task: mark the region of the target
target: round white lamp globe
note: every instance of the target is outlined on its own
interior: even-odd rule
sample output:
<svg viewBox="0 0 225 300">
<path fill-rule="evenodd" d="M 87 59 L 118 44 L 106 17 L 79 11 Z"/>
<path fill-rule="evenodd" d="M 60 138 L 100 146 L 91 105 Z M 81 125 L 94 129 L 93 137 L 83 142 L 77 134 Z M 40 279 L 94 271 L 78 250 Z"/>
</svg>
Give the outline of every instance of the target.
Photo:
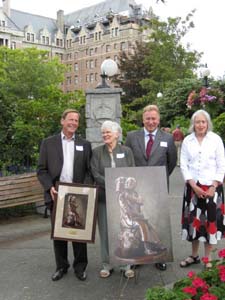
<svg viewBox="0 0 225 300">
<path fill-rule="evenodd" d="M 160 92 L 157 93 L 157 98 L 162 98 L 163 96 L 164 95 Z"/>
<path fill-rule="evenodd" d="M 101 74 L 106 75 L 109 77 L 113 76 L 118 73 L 118 68 L 117 64 L 114 60 L 110 59 L 107 59 L 103 61 L 101 65 Z"/>
</svg>

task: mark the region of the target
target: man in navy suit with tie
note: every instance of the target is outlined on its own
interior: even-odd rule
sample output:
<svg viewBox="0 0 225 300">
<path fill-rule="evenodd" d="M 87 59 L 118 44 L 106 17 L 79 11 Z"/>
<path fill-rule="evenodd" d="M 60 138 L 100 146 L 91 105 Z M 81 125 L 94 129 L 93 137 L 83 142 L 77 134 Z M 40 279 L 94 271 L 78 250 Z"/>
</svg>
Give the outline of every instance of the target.
<svg viewBox="0 0 225 300">
<path fill-rule="evenodd" d="M 142 129 L 130 132 L 127 134 L 126 145 L 132 149 L 135 161 L 135 166 L 165 166 L 166 173 L 167 177 L 168 189 L 169 187 L 169 177 L 174 169 L 176 165 L 176 161 L 177 157 L 176 149 L 172 135 L 163 131 L 159 129 L 160 119 L 160 115 L 158 107 L 155 105 L 147 105 L 143 110 L 143 123 L 144 127 Z M 161 270 L 166 270 L 167 267 L 165 263 L 157 263 L 156 267 Z"/>
<path fill-rule="evenodd" d="M 54 202 L 57 196 L 56 185 L 55 187 L 57 181 L 70 183 L 91 183 L 92 179 L 90 169 L 90 160 L 92 152 L 90 142 L 87 141 L 79 137 L 76 133 L 76 131 L 79 125 L 80 114 L 75 109 L 68 109 L 63 112 L 61 119 L 62 131 L 58 134 L 47 138 L 42 141 L 37 171 L 38 178 L 44 189 L 44 194 L 45 202 L 52 212 Z M 61 240 L 55 240 L 53 241 L 56 264 L 56 271 L 52 276 L 52 280 L 56 281 L 62 278 L 66 274 L 69 267 L 67 241 Z M 87 256 L 87 247 L 86 243 L 72 242 L 74 257 L 73 266 L 76 277 L 80 280 L 85 280 L 86 278 Z"/>
</svg>

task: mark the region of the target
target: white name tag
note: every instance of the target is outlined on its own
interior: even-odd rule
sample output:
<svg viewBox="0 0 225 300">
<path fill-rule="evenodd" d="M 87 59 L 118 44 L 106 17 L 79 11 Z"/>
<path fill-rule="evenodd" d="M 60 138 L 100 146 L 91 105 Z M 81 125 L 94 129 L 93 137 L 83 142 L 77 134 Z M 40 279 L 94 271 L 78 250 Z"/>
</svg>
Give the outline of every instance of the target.
<svg viewBox="0 0 225 300">
<path fill-rule="evenodd" d="M 160 144 L 161 147 L 167 147 L 167 142 L 161 141 Z"/>
<path fill-rule="evenodd" d="M 117 153 L 116 157 L 119 158 L 124 158 L 125 157 L 124 153 Z"/>
<path fill-rule="evenodd" d="M 76 150 L 79 151 L 83 151 L 83 146 L 76 145 Z"/>
</svg>

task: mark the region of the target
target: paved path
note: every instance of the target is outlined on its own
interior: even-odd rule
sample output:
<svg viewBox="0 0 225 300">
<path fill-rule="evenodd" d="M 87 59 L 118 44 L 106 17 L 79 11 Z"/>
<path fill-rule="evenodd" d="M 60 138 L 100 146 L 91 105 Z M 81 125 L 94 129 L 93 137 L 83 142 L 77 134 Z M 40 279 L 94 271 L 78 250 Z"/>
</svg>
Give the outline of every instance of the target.
<svg viewBox="0 0 225 300">
<path fill-rule="evenodd" d="M 168 285 L 185 276 L 188 270 L 179 268 L 179 261 L 184 257 L 190 253 L 190 245 L 186 242 L 180 241 L 180 214 L 182 202 L 183 180 L 178 167 L 174 172 L 171 178 L 171 189 L 169 197 L 172 231 L 174 262 L 169 264 L 167 271 L 163 272 L 159 271 L 152 265 L 142 266 L 138 271 L 138 276 L 137 280 L 127 280 L 121 276 L 117 269 L 110 278 L 106 279 L 99 278 L 98 274 L 100 266 L 99 255 L 99 241 L 97 235 L 95 244 L 88 244 L 88 251 L 89 260 L 88 271 L 88 279 L 84 282 L 79 282 L 70 269 L 67 275 L 57 282 L 52 282 L 51 275 L 55 268 L 52 245 L 50 238 L 50 220 L 38 215 L 14 219 L 0 223 L 0 300 L 99 300 L 144 300 L 147 288 L 157 285 Z M 194 270 L 201 270 L 202 265 L 195 265 Z M 220 245 L 220 247 L 225 246 L 224 241 Z"/>
</svg>

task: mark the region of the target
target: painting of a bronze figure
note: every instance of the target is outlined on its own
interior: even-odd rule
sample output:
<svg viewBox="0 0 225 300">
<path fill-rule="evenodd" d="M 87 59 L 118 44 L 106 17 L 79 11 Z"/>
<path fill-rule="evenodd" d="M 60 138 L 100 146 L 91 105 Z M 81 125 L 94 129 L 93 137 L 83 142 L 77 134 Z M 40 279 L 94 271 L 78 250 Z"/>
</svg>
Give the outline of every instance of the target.
<svg viewBox="0 0 225 300">
<path fill-rule="evenodd" d="M 87 204 L 87 197 L 86 195 L 66 194 L 65 198 L 62 227 L 67 227 L 74 228 L 85 229 L 86 216 Z"/>
<path fill-rule="evenodd" d="M 111 243 L 110 251 L 113 261 L 119 263 L 143 264 L 160 261 L 172 261 L 171 246 L 170 241 L 164 239 L 165 235 L 160 233 L 166 225 L 166 231 L 170 237 L 170 222 L 168 216 L 168 210 L 161 210 L 162 202 L 167 205 L 166 201 L 167 196 L 166 185 L 166 177 L 162 175 L 164 170 L 158 170 L 153 174 L 150 168 L 130 168 L 128 173 L 126 168 L 117 169 L 107 169 L 106 176 L 108 179 L 108 188 L 106 187 L 107 197 L 107 203 L 108 219 L 109 234 Z M 167 220 L 167 225 L 164 220 L 160 226 L 155 221 L 158 213 L 158 219 L 163 217 L 166 213 L 165 219 Z M 147 176 L 139 175 L 140 169 L 144 169 L 144 173 L 148 172 Z M 160 188 L 157 181 L 157 177 L 162 179 Z M 161 186 L 165 184 L 165 189 Z M 162 198 L 156 200 L 158 197 Z M 163 212 L 163 215 L 159 215 Z M 159 204 L 157 208 L 157 203 Z"/>
</svg>

